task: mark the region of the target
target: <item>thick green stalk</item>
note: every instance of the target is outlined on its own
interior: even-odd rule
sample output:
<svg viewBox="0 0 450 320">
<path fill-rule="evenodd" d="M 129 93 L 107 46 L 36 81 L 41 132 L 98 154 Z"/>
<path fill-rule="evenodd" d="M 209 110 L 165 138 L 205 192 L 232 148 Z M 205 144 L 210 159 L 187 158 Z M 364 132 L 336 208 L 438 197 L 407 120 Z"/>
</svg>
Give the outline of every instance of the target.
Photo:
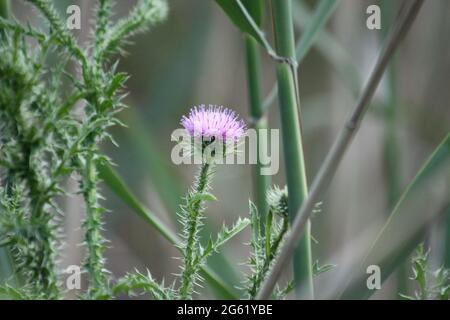
<svg viewBox="0 0 450 320">
<path fill-rule="evenodd" d="M 397 136 L 397 104 L 395 90 L 396 85 L 395 84 L 395 70 L 392 64 L 387 71 L 387 85 L 389 86 L 388 93 L 388 100 L 386 104 L 385 115 L 385 126 L 386 126 L 384 146 L 384 158 L 385 174 L 387 181 L 387 202 L 390 209 L 395 205 L 400 195 L 400 169 L 398 165 L 399 161 L 399 146 Z"/>
<path fill-rule="evenodd" d="M 260 58 L 259 45 L 256 39 L 252 36 L 248 34 L 244 34 L 245 47 L 246 51 L 247 81 L 249 95 L 250 111 L 250 115 L 253 128 L 259 133 L 259 129 L 267 129 L 267 120 L 264 114 L 261 98 L 261 85 Z M 266 199 L 266 192 L 271 182 L 269 176 L 261 174 L 262 165 L 260 157 L 260 154 L 266 154 L 266 150 L 262 149 L 267 146 L 261 146 L 259 142 L 259 135 L 257 135 L 257 163 L 254 167 L 253 174 L 253 185 L 255 202 L 259 213 L 262 217 L 261 221 L 264 221 L 269 209 Z M 260 0 L 246 0 L 242 2 L 257 26 L 261 27 L 263 17 L 264 5 L 264 1 Z"/>
<path fill-rule="evenodd" d="M 249 35 L 245 35 L 246 56 L 247 64 L 247 75 L 249 95 L 250 105 L 250 115 L 252 119 L 253 126 L 259 133 L 259 129 L 267 129 L 267 120 L 263 113 L 261 100 L 260 79 L 260 62 L 259 47 L 257 41 Z M 257 145 L 257 163 L 254 167 L 253 176 L 253 183 L 255 202 L 259 212 L 263 218 L 262 222 L 268 211 L 268 205 L 266 199 L 266 191 L 270 184 L 270 177 L 266 175 L 261 174 L 262 165 L 260 159 L 260 153 L 265 154 L 267 150 L 261 150 L 261 146 L 259 143 L 259 136 L 258 134 Z"/>
<path fill-rule="evenodd" d="M 300 106 L 296 84 L 296 76 L 291 65 L 284 63 L 280 63 L 277 67 L 277 76 L 284 151 L 289 199 L 288 197 L 289 215 L 292 222 L 298 210 L 306 197 L 308 192 L 302 141 L 302 136 L 299 115 Z M 295 62 L 295 46 L 291 6 L 291 0 L 276 0 L 271 2 L 277 54 Z M 305 231 L 295 252 L 294 257 L 294 268 L 295 288 L 298 294 L 302 289 L 302 296 L 309 299 L 314 297 L 312 274 L 312 267 L 310 229 L 310 221 L 305 226 Z"/>
<path fill-rule="evenodd" d="M 0 0 L 0 17 L 4 18 L 8 18 L 9 16 L 9 9 L 10 5 L 9 0 Z"/>
<path fill-rule="evenodd" d="M 398 112 L 396 92 L 397 91 L 396 78 L 395 57 L 393 57 L 386 71 L 386 83 L 387 95 L 385 107 L 385 131 L 384 152 L 385 174 L 387 182 L 387 196 L 388 206 L 391 211 L 398 200 L 400 193 L 400 171 L 398 166 L 399 160 L 399 147 L 397 139 L 397 117 Z M 394 6 L 391 1 L 383 1 L 382 3 L 387 12 L 382 15 L 383 21 L 383 37 L 387 37 L 387 26 L 390 25 L 393 20 L 395 12 Z"/>
<path fill-rule="evenodd" d="M 24 162 L 26 167 L 23 174 L 25 183 L 29 197 L 29 205 L 30 215 L 28 220 L 30 231 L 26 232 L 24 238 L 27 245 L 26 249 L 21 249 L 21 259 L 16 262 L 19 270 L 21 270 L 25 276 L 25 283 L 28 287 L 32 288 L 32 292 L 35 297 L 41 297 L 45 299 L 58 299 L 60 295 L 58 284 L 58 276 L 56 262 L 56 254 L 57 226 L 55 222 L 54 213 L 49 211 L 50 207 L 51 197 L 47 189 L 42 186 L 44 181 L 49 179 L 38 162 L 41 159 L 33 156 L 41 151 L 39 146 L 34 146 L 22 136 L 19 137 L 22 142 L 22 148 L 24 155 Z M 23 179 L 15 174 L 13 178 L 15 184 Z"/>
<path fill-rule="evenodd" d="M 401 183 L 400 156 L 398 139 L 397 134 L 397 116 L 398 110 L 396 94 L 396 79 L 394 62 L 392 63 L 387 70 L 387 77 L 388 93 L 385 114 L 384 160 L 384 165 L 386 184 L 387 202 L 388 212 L 392 211 L 401 194 Z M 397 292 L 408 292 L 408 276 L 409 268 L 408 264 L 403 263 L 398 267 L 397 276 Z M 394 57 L 392 62 L 395 61 Z"/>
<path fill-rule="evenodd" d="M 384 149 L 384 170 L 386 182 L 387 210 L 388 213 L 392 211 L 401 194 L 401 171 L 399 166 L 400 160 L 399 144 L 397 135 L 398 103 L 396 94 L 397 90 L 396 81 L 396 60 L 394 55 L 386 71 L 386 87 L 387 93 L 384 118 L 385 124 Z M 393 23 L 396 5 L 391 1 L 384 0 L 382 3 L 383 12 L 382 19 L 382 30 L 383 38 L 387 37 L 387 26 Z M 399 266 L 397 274 L 397 292 L 407 292 L 408 288 L 408 267 L 404 264 Z"/>
<path fill-rule="evenodd" d="M 301 64 L 316 41 L 318 49 L 322 51 L 325 42 L 328 50 L 332 46 L 334 50 L 337 44 L 331 36 L 325 37 L 326 32 L 322 29 L 334 11 L 339 1 L 337 0 L 319 0 L 317 6 L 313 14 L 310 14 L 305 4 L 304 6 L 301 1 L 294 2 L 293 12 L 294 24 L 300 24 L 302 33 L 296 46 L 296 59 L 298 64 Z M 263 109 L 266 110 L 271 106 L 276 99 L 277 95 L 277 87 L 275 84 L 266 97 L 263 102 Z M 325 55 L 325 57 L 333 56 L 332 61 L 341 60 L 342 52 L 336 52 L 339 54 L 337 58 L 334 58 L 335 51 L 331 51 L 329 55 Z M 339 66 L 339 70 L 348 68 Z M 301 13 L 302 17 L 298 17 Z"/>
</svg>

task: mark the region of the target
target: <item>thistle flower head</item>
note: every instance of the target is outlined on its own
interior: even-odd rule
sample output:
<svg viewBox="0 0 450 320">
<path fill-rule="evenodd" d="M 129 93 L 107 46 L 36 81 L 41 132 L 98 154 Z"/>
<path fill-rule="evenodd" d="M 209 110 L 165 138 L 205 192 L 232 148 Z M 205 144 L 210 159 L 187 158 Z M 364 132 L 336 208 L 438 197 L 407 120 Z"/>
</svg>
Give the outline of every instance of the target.
<svg viewBox="0 0 450 320">
<path fill-rule="evenodd" d="M 233 142 L 239 141 L 245 132 L 245 125 L 243 120 L 232 110 L 221 106 L 210 105 L 206 108 L 204 104 L 191 109 L 188 116 L 183 116 L 181 120 L 181 124 L 191 136 L 197 138 L 201 137 L 202 139 L 211 141 L 215 140 Z"/>
<path fill-rule="evenodd" d="M 282 217 L 287 217 L 288 213 L 288 192 L 286 187 L 285 187 L 281 190 L 278 186 L 274 186 L 267 190 L 266 199 L 267 197 L 267 202 L 270 208 L 274 213 L 279 215 Z"/>
</svg>

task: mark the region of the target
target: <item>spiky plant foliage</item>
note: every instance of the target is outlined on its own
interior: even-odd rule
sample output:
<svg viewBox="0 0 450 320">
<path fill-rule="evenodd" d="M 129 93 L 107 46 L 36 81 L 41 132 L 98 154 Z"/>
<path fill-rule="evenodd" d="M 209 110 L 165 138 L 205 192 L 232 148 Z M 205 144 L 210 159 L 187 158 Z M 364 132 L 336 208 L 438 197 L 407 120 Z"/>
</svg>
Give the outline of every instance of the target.
<svg viewBox="0 0 450 320">
<path fill-rule="evenodd" d="M 428 266 L 429 254 L 429 250 L 426 250 L 423 244 L 421 244 L 417 247 L 415 256 L 412 259 L 412 268 L 413 274 L 411 278 L 416 284 L 416 289 L 413 296 L 411 296 L 404 294 L 400 294 L 401 297 L 410 300 L 449 300 L 450 296 L 450 270 L 443 267 L 438 268 L 436 271 L 431 271 Z"/>
<path fill-rule="evenodd" d="M 215 239 L 210 238 L 204 247 L 202 243 L 200 235 L 204 224 L 203 221 L 205 217 L 205 202 L 217 199 L 207 191 L 211 190 L 210 183 L 213 173 L 213 163 L 205 163 L 200 166 L 200 171 L 191 190 L 185 198 L 185 203 L 182 207 L 179 215 L 182 226 L 182 234 L 183 242 L 180 248 L 182 253 L 183 262 L 180 277 L 180 285 L 178 291 L 178 295 L 180 299 L 191 299 L 196 287 L 200 286 L 203 279 L 200 274 L 200 269 L 206 262 L 208 257 L 219 250 L 220 247 L 251 223 L 249 220 L 239 218 L 235 224 L 229 228 L 224 225 L 220 230 Z"/>
<path fill-rule="evenodd" d="M 108 128 L 119 123 L 115 116 L 124 107 L 122 90 L 127 76 L 116 71 L 117 63 L 108 63 L 113 54 L 120 53 L 120 47 L 132 35 L 163 19 L 168 11 L 164 0 L 140 0 L 129 16 L 112 26 L 109 21 L 113 0 L 99 0 L 96 26 L 92 35 L 92 43 L 86 50 L 80 47 L 70 32 L 66 30 L 62 20 L 49 0 L 26 0 L 38 10 L 48 23 L 48 32 L 39 31 L 35 28 L 0 19 L 0 28 L 5 31 L 0 47 L 0 135 L 1 143 L 0 162 L 4 184 L 0 228 L 3 235 L 2 244 L 7 246 L 13 254 L 18 270 L 23 276 L 23 288 L 33 296 L 43 298 L 60 298 L 62 293 L 56 268 L 59 223 L 58 218 L 59 210 L 55 202 L 56 197 L 65 195 L 61 183 L 74 172 L 78 172 L 80 177 L 80 191 L 84 196 L 86 208 L 86 217 L 83 223 L 87 253 L 84 266 L 89 278 L 88 298 L 111 298 L 110 280 L 105 268 L 103 254 L 105 243 L 102 235 L 103 209 L 100 204 L 97 167 L 100 161 L 108 161 L 98 148 L 99 142 L 109 138 Z M 65 66 L 73 62 L 80 74 L 75 73 Z M 82 105 L 82 112 L 74 112 L 75 105 Z M 57 65 L 51 63 L 49 56 L 58 58 Z M 14 229 L 14 236 L 9 230 Z"/>
<path fill-rule="evenodd" d="M 196 178 L 193 186 L 185 198 L 185 202 L 180 211 L 179 215 L 182 226 L 181 237 L 183 241 L 179 247 L 182 254 L 182 271 L 172 285 L 165 286 L 164 281 L 160 284 L 154 280 L 148 271 L 146 276 L 138 272 L 129 274 L 120 280 L 113 286 L 112 293 L 115 296 L 122 293 L 131 294 L 147 294 L 156 299 L 168 299 L 172 300 L 179 299 L 191 299 L 196 290 L 201 284 L 203 280 L 200 274 L 201 268 L 206 264 L 208 257 L 219 250 L 224 244 L 250 224 L 250 220 L 239 218 L 233 226 L 229 227 L 223 225 L 215 239 L 211 238 L 203 245 L 200 236 L 201 231 L 204 224 L 206 204 L 207 201 L 216 200 L 214 196 L 207 192 L 211 189 L 210 184 L 213 172 L 212 169 L 213 163 L 206 163 L 201 165 L 199 174 Z"/>
<path fill-rule="evenodd" d="M 178 295 L 175 289 L 175 283 L 170 287 L 165 287 L 164 282 L 160 284 L 153 279 L 149 271 L 147 271 L 147 275 L 142 274 L 138 270 L 134 273 L 128 273 L 125 277 L 118 281 L 113 290 L 113 293 L 116 297 L 120 294 L 124 293 L 130 296 L 137 294 L 147 294 L 151 296 L 157 300 L 174 300 L 178 298 Z"/>
<path fill-rule="evenodd" d="M 55 227 L 46 223 L 38 221 L 27 215 L 23 210 L 27 207 L 23 202 L 23 188 L 16 186 L 9 191 L 2 190 L 2 195 L 1 206 L 2 214 L 0 218 L 0 245 L 11 247 L 10 253 L 13 257 L 18 275 L 24 278 L 24 283 L 22 288 L 13 290 L 11 286 L 2 286 L 0 289 L 5 294 L 14 293 L 28 299 L 38 299 L 55 298 L 59 297 L 59 293 L 57 275 L 55 270 L 54 253 L 52 246 L 55 237 L 53 233 Z"/>
<path fill-rule="evenodd" d="M 278 250 L 289 227 L 288 208 L 288 199 L 287 188 L 280 189 L 277 185 L 267 190 L 267 202 L 269 206 L 269 211 L 263 224 L 256 206 L 250 201 L 249 208 L 251 220 L 252 236 L 250 244 L 252 251 L 248 264 L 252 271 L 245 282 L 245 290 L 249 299 L 255 299 L 259 289 L 267 274 L 270 269 L 271 265 L 278 253 Z M 280 299 L 284 298 L 293 287 L 289 284 L 283 289 L 278 289 L 275 294 L 275 298 Z"/>
<path fill-rule="evenodd" d="M 62 91 L 60 79 L 62 72 L 62 68 L 55 68 L 50 76 L 46 77 L 47 69 L 45 62 L 47 55 L 55 49 L 52 45 L 54 37 L 41 34 L 36 37 L 40 46 L 32 51 L 27 44 L 24 34 L 37 35 L 37 33 L 17 25 L 13 31 L 6 34 L 0 46 L 0 101 L 1 143 L 0 160 L 5 191 L 3 195 L 5 204 L 10 201 L 9 197 L 13 197 L 16 205 L 20 205 L 21 213 L 16 216 L 5 207 L 4 220 L 13 219 L 18 224 L 18 238 L 12 239 L 10 245 L 20 272 L 24 274 L 24 284 L 31 287 L 33 292 L 38 293 L 45 298 L 58 298 L 60 294 L 58 287 L 55 256 L 57 232 L 57 208 L 53 199 L 64 193 L 60 188 L 61 177 L 70 166 L 70 150 L 78 131 L 75 120 L 62 111 L 68 101 L 57 94 Z M 65 52 L 55 52 L 61 55 Z"/>
</svg>

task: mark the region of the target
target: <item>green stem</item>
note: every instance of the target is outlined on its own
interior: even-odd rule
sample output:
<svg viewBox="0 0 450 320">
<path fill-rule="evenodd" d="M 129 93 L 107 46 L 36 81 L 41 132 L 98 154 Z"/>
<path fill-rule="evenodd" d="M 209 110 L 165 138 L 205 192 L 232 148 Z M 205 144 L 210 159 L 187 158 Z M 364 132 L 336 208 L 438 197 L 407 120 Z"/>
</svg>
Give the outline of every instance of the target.
<svg viewBox="0 0 450 320">
<path fill-rule="evenodd" d="M 184 267 L 181 275 L 180 298 L 184 300 L 191 298 L 196 279 L 195 278 L 199 269 L 199 265 L 196 260 L 198 253 L 199 246 L 198 241 L 199 228 L 201 227 L 201 209 L 204 201 L 200 200 L 193 203 L 192 208 L 186 208 L 186 212 L 188 216 L 186 220 L 187 226 L 187 236 L 184 254 Z M 188 196 L 187 206 L 189 206 L 189 199 L 204 194 L 208 187 L 211 167 L 210 163 L 206 162 L 201 165 L 200 171 L 193 194 Z"/>
<path fill-rule="evenodd" d="M 89 284 L 88 297 L 96 299 L 108 296 L 108 279 L 104 270 L 104 261 L 103 254 L 105 247 L 104 245 L 105 241 L 101 233 L 103 223 L 102 218 L 103 210 L 100 206 L 98 201 L 99 197 L 97 190 L 98 174 L 96 166 L 96 160 L 94 155 L 94 151 L 90 151 L 85 160 L 84 172 L 83 176 L 82 185 L 83 194 L 86 206 L 86 216 L 83 224 L 85 235 L 85 241 L 87 248 L 87 254 L 84 266 L 88 273 Z"/>
<path fill-rule="evenodd" d="M 40 152 L 39 146 L 35 146 L 28 142 L 23 142 L 22 150 L 25 155 L 25 159 L 26 167 L 25 171 L 26 183 L 30 197 L 30 213 L 29 224 L 33 231 L 28 236 L 26 241 L 29 243 L 29 248 L 26 252 L 24 268 L 26 277 L 26 282 L 33 290 L 33 294 L 37 297 L 42 297 L 46 299 L 58 299 L 60 295 L 58 284 L 58 276 L 57 272 L 55 248 L 56 244 L 56 228 L 53 224 L 55 223 L 54 214 L 48 211 L 51 197 L 45 188 L 42 188 L 42 182 L 48 179 L 41 167 L 37 164 L 38 158 L 33 158 L 33 154 Z M 22 136 L 22 141 L 25 140 Z"/>
<path fill-rule="evenodd" d="M 387 208 L 388 213 L 392 211 L 401 194 L 401 171 L 399 166 L 400 160 L 399 144 L 397 135 L 398 103 L 396 95 L 397 90 L 396 81 L 396 60 L 394 55 L 386 71 L 386 77 L 387 95 L 384 118 L 385 124 L 384 151 L 384 165 L 386 184 Z M 399 266 L 397 274 L 397 292 L 407 293 L 408 288 L 408 270 L 407 265 L 403 264 Z M 395 17 L 395 4 L 391 1 L 384 0 L 382 3 L 383 12 L 385 12 L 382 16 L 382 22 L 383 26 L 391 25 Z M 387 35 L 387 27 L 382 29 L 384 39 Z"/>
<path fill-rule="evenodd" d="M 267 129 L 267 120 L 263 113 L 261 101 L 260 78 L 260 56 L 258 50 L 258 43 L 254 38 L 248 35 L 245 35 L 246 56 L 247 62 L 247 72 L 250 107 L 250 115 L 252 119 L 254 128 L 259 132 L 260 129 Z M 270 184 L 270 176 L 261 174 L 262 165 L 261 163 L 260 154 L 265 154 L 266 150 L 260 149 L 265 146 L 260 145 L 259 140 L 259 135 L 257 135 L 257 163 L 254 167 L 253 176 L 253 182 L 255 201 L 258 211 L 262 217 L 261 221 L 263 221 L 268 211 L 268 205 L 266 199 L 266 191 Z"/>
<path fill-rule="evenodd" d="M 51 220 L 44 218 L 30 223 L 40 232 L 37 236 L 27 239 L 31 249 L 30 249 L 28 258 L 33 261 L 29 266 L 30 274 L 28 274 L 27 281 L 28 285 L 33 288 L 33 292 L 37 297 L 47 299 L 58 299 L 61 297 L 60 290 L 58 286 L 58 277 L 56 269 L 55 256 L 56 255 L 54 250 L 55 244 L 55 233 L 51 226 Z"/>
<path fill-rule="evenodd" d="M 57 273 L 55 248 L 56 242 L 56 230 L 53 225 L 54 221 L 52 214 L 46 210 L 49 204 L 50 197 L 47 192 L 39 187 L 41 181 L 47 178 L 40 175 L 40 171 L 32 166 L 28 166 L 26 173 L 28 189 L 30 195 L 30 211 L 31 211 L 29 223 L 33 231 L 27 236 L 26 240 L 29 244 L 29 247 L 25 254 L 24 272 L 26 278 L 26 282 L 33 290 L 33 294 L 37 297 L 42 297 L 46 299 L 58 299 L 60 296 L 58 285 L 58 277 Z M 34 160 L 31 155 L 31 151 L 27 151 L 26 163 L 33 163 Z"/>
<path fill-rule="evenodd" d="M 288 231 L 289 223 L 288 219 L 284 218 L 283 220 L 282 227 L 280 231 L 278 236 L 275 239 L 272 245 L 271 244 L 271 249 L 270 262 L 272 262 L 275 257 L 279 247 L 287 231 Z"/>
<path fill-rule="evenodd" d="M 10 4 L 9 0 L 0 0 L 0 17 L 7 19 L 9 18 L 10 8 Z"/>
<path fill-rule="evenodd" d="M 109 17 L 111 10 L 112 4 L 110 0 L 100 0 L 98 5 L 96 26 L 95 35 L 95 43 L 94 48 L 93 59 L 95 63 L 95 67 L 97 70 L 101 69 L 101 63 L 102 57 L 101 46 L 105 38 L 105 34 L 107 33 Z"/>
<path fill-rule="evenodd" d="M 288 190 L 289 194 L 288 202 L 289 208 L 289 216 L 292 222 L 298 210 L 306 197 L 308 192 L 302 141 L 302 136 L 299 115 L 300 106 L 296 86 L 296 75 L 288 64 L 281 63 L 277 65 L 277 75 L 282 131 Z M 295 59 L 295 48 L 291 6 L 291 0 L 286 0 L 282 1 L 276 0 L 271 2 L 274 28 L 276 42 L 277 54 L 292 60 Z M 310 229 L 310 221 L 305 226 L 305 230 L 294 255 L 294 269 L 295 287 L 297 294 L 302 290 L 302 296 L 308 299 L 314 298 L 312 267 Z"/>
<path fill-rule="evenodd" d="M 395 70 L 392 64 L 387 71 L 388 79 L 388 85 L 390 88 L 388 94 L 388 100 L 386 105 L 385 124 L 386 128 L 384 150 L 385 172 L 387 183 L 387 196 L 388 206 L 391 210 L 397 201 L 400 194 L 400 169 L 398 165 L 399 161 L 399 146 L 397 136 L 397 131 L 396 127 L 397 123 L 397 104 L 395 94 Z"/>
<path fill-rule="evenodd" d="M 293 10 L 294 24 L 298 24 L 301 23 L 302 33 L 296 46 L 296 57 L 297 63 L 299 66 L 315 43 L 320 51 L 323 47 L 322 45 L 325 41 L 327 49 L 331 48 L 335 49 L 336 45 L 336 41 L 331 37 L 324 38 L 325 31 L 322 29 L 337 6 L 339 1 L 335 0 L 320 0 L 318 3 L 313 15 L 308 12 L 302 15 L 301 19 L 296 17 L 301 13 L 306 12 L 306 5 L 302 5 L 302 1 L 297 1 L 293 3 Z M 276 99 L 277 95 L 277 87 L 275 84 L 266 97 L 263 102 L 263 110 L 267 110 L 273 103 Z M 332 56 L 335 60 L 334 55 L 338 53 L 340 58 L 343 55 L 341 50 L 340 52 L 332 51 L 330 56 Z M 301 11 L 297 8 L 302 7 Z M 329 57 L 326 54 L 325 57 Z M 344 55 L 346 57 L 345 52 Z"/>
<path fill-rule="evenodd" d="M 450 269 L 450 209 L 449 211 L 445 218 L 444 225 L 445 230 L 444 231 L 445 234 L 444 247 L 445 252 L 444 257 L 444 266 L 445 268 Z"/>
<path fill-rule="evenodd" d="M 384 145 L 384 149 L 385 173 L 387 181 L 387 193 L 389 212 L 392 210 L 400 195 L 400 171 L 398 166 L 399 160 L 399 147 L 397 139 L 397 123 L 398 113 L 396 91 L 397 91 L 396 78 L 395 57 L 393 57 L 386 71 L 387 95 L 385 110 L 385 123 L 386 129 Z M 394 10 L 392 1 L 384 1 L 383 4 L 387 11 L 383 16 L 383 25 L 385 26 L 391 24 L 390 22 L 393 21 L 395 10 Z M 385 38 L 387 35 L 387 28 L 383 28 Z"/>
</svg>

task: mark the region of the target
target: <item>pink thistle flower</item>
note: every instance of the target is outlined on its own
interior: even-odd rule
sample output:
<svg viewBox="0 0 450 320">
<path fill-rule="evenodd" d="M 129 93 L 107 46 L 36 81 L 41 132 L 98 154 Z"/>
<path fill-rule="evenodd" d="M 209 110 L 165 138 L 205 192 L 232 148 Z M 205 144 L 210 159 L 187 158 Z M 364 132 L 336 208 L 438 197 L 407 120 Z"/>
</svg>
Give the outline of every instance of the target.
<svg viewBox="0 0 450 320">
<path fill-rule="evenodd" d="M 216 140 L 227 143 L 228 142 L 237 142 L 245 134 L 246 129 L 244 121 L 232 110 L 221 106 L 210 105 L 206 108 L 204 104 L 199 106 L 194 106 L 190 111 L 188 116 L 183 116 L 181 120 L 181 124 L 189 134 L 193 137 L 211 141 Z"/>
</svg>

